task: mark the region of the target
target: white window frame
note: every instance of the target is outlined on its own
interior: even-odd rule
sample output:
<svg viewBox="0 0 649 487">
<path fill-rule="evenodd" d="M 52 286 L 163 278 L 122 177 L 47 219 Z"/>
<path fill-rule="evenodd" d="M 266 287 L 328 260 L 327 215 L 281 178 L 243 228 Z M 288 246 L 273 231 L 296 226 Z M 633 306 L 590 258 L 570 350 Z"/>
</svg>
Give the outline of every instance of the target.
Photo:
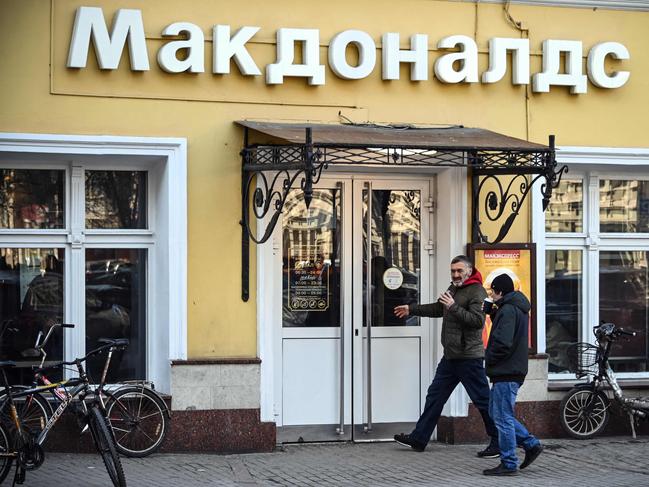
<svg viewBox="0 0 649 487">
<path fill-rule="evenodd" d="M 594 270 L 599 268 L 599 251 L 626 249 L 631 250 L 649 250 L 649 233 L 626 234 L 618 235 L 612 233 L 601 234 L 599 230 L 599 203 L 599 179 L 634 180 L 649 180 L 649 148 L 612 148 L 566 146 L 557 148 L 556 160 L 559 166 L 565 164 L 569 165 L 569 172 L 563 176 L 567 179 L 583 179 L 583 232 L 571 234 L 561 232 L 545 234 L 545 214 L 542 208 L 541 180 L 535 186 L 532 201 L 532 240 L 536 242 L 537 252 L 537 335 L 538 353 L 546 353 L 545 320 L 545 251 L 555 249 L 582 250 L 582 310 L 583 314 L 581 328 L 582 340 L 594 342 L 592 327 L 599 322 L 599 288 L 597 275 L 591 276 Z M 618 378 L 636 378 L 649 379 L 649 372 L 618 373 Z M 568 374 L 548 373 L 548 380 L 566 380 L 574 377 Z"/>
<path fill-rule="evenodd" d="M 89 169 L 145 169 L 149 172 L 148 199 L 148 228 L 142 230 L 120 231 L 119 244 L 115 238 L 116 232 L 109 230 L 87 230 L 84 235 L 86 247 L 120 247 L 149 249 L 147 260 L 147 379 L 154 381 L 157 389 L 163 392 L 170 392 L 170 360 L 187 360 L 187 140 L 181 138 L 61 135 L 46 134 L 0 133 L 0 166 L 13 160 L 26 161 L 26 167 L 61 168 L 63 163 L 67 163 L 66 178 L 74 184 L 70 171 L 75 172 L 77 167 Z M 21 247 L 29 236 L 39 232 L 38 246 L 65 247 L 67 252 L 74 249 L 71 211 L 83 211 L 83 201 L 71 202 L 71 198 L 79 199 L 79 189 L 71 188 L 66 193 L 66 212 L 65 229 L 42 231 L 16 229 L 0 230 L 0 246 Z M 78 276 L 83 276 L 83 271 L 70 269 L 71 259 L 66 258 L 66 275 L 78 277 L 66 279 L 64 319 L 85 320 L 85 303 L 80 299 L 72 300 L 73 290 L 85 285 Z M 86 347 L 70 330 L 66 330 L 65 356 L 69 358 Z M 85 215 L 77 215 L 76 223 Z"/>
</svg>

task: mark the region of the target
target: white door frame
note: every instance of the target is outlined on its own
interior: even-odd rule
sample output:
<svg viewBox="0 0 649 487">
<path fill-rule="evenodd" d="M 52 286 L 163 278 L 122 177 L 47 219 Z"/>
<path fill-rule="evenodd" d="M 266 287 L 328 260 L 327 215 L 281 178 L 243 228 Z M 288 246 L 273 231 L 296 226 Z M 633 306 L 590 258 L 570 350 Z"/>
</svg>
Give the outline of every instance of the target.
<svg viewBox="0 0 649 487">
<path fill-rule="evenodd" d="M 402 179 L 410 177 L 435 177 L 437 207 L 432 232 L 436 240 L 435 264 L 431 271 L 429 301 L 433 300 L 450 279 L 449 264 L 453 256 L 464 253 L 467 240 L 468 220 L 467 204 L 468 196 L 468 181 L 466 168 L 428 168 L 423 171 L 419 168 L 399 168 L 396 175 L 394 168 L 362 168 L 363 175 L 350 171 L 337 173 L 334 165 L 326 175 L 367 177 L 368 176 L 389 179 Z M 277 387 L 281 385 L 281 375 L 277 377 L 278 347 L 274 324 L 279 316 L 281 321 L 282 284 L 281 279 L 281 260 L 274 257 L 277 252 L 281 252 L 281 226 L 279 223 L 267 244 L 257 245 L 257 301 L 258 355 L 261 360 L 260 395 L 261 421 L 278 422 L 281 412 L 281 388 L 278 399 Z M 427 388 L 432 378 L 437 362 L 442 355 L 441 339 L 441 319 L 432 319 L 430 338 L 430 348 L 434 358 L 428 377 L 422 377 L 422 388 Z M 443 414 L 453 416 L 466 416 L 468 412 L 468 396 L 463 388 L 458 387 L 444 408 Z M 264 230 L 267 221 L 258 221 L 257 230 Z"/>
</svg>

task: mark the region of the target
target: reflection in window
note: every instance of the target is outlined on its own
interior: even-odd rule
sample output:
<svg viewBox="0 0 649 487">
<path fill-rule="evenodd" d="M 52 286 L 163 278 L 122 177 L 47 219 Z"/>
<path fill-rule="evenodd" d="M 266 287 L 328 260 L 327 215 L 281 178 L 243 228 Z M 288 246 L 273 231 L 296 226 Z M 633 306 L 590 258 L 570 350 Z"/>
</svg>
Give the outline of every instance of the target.
<svg viewBox="0 0 649 487">
<path fill-rule="evenodd" d="M 283 211 L 283 327 L 340 327 L 340 222 L 340 191 L 336 189 L 314 190 L 310 206 L 307 210 L 301 189 L 291 190 L 286 200 Z"/>
<path fill-rule="evenodd" d="M 419 317 L 396 318 L 393 311 L 395 306 L 403 304 L 418 303 L 420 294 L 420 248 L 421 228 L 420 221 L 421 199 L 419 191 L 386 190 L 372 190 L 372 233 L 371 240 L 372 326 L 417 326 L 421 323 Z M 384 273 L 390 269 L 397 270 L 404 278 L 400 285 L 392 289 L 385 284 Z M 367 269 L 366 221 L 367 217 L 367 191 L 364 191 L 363 222 L 363 248 L 364 269 Z M 367 293 L 367 276 L 364 274 L 363 293 Z M 364 305 L 363 310 L 364 316 L 362 323 L 366 324 L 366 309 Z"/>
<path fill-rule="evenodd" d="M 629 180 L 600 180 L 599 192 L 600 198 L 600 232 L 628 232 L 632 233 L 643 232 L 649 232 L 649 181 Z"/>
<path fill-rule="evenodd" d="M 127 350 L 114 353 L 108 375 L 109 382 L 130 379 L 145 379 L 146 369 L 146 249 L 113 249 L 95 248 L 86 250 L 86 351 L 97 348 L 99 338 L 126 338 L 131 341 Z M 103 354 L 88 360 L 88 370 L 92 379 L 96 381 L 100 379 L 105 358 Z"/>
<path fill-rule="evenodd" d="M 65 228 L 64 214 L 65 196 L 64 190 L 65 170 L 4 169 L 0 169 L 0 228 L 11 229 L 21 229 L 25 228 L 38 229 Z"/>
<path fill-rule="evenodd" d="M 28 248 L 0 248 L 0 318 L 5 331 L 0 344 L 0 355 L 2 359 L 16 361 L 18 367 L 8 370 L 10 382 L 20 384 L 30 384 L 33 377 L 31 366 L 40 362 L 40 358 L 24 353 L 28 349 L 33 348 L 37 335 L 41 330 L 45 335 L 55 323 L 63 323 L 64 257 L 64 250 L 53 248 L 48 249 Z M 46 346 L 47 361 L 59 361 L 63 359 L 63 334 L 60 328 L 56 328 Z M 55 379 L 58 374 L 55 370 L 48 376 Z"/>
<path fill-rule="evenodd" d="M 94 229 L 142 229 L 147 228 L 147 173 L 143 171 L 93 171 L 87 170 L 85 174 L 86 220 L 86 227 Z"/>
<path fill-rule="evenodd" d="M 549 357 L 548 372 L 567 372 L 567 360 L 566 349 L 572 343 L 579 341 L 579 332 L 582 321 L 582 288 L 583 284 L 582 261 L 582 252 L 578 250 L 546 250 L 546 268 L 545 272 L 546 280 L 546 351 Z"/>
<path fill-rule="evenodd" d="M 548 207 L 545 213 L 546 232 L 583 232 L 583 184 L 581 180 L 569 180 L 563 179 L 557 188 L 553 189 L 553 193 Z"/>
<path fill-rule="evenodd" d="M 628 331 L 636 332 L 636 336 L 627 340 L 618 340 L 613 346 L 611 353 L 611 363 L 614 369 L 619 372 L 643 372 L 648 370 L 648 363 L 649 359 L 647 347 L 649 320 L 648 300 L 649 296 L 648 281 L 648 264 L 649 252 L 643 251 L 600 251 L 599 288 L 599 304 L 600 320 L 612 322 Z"/>
</svg>

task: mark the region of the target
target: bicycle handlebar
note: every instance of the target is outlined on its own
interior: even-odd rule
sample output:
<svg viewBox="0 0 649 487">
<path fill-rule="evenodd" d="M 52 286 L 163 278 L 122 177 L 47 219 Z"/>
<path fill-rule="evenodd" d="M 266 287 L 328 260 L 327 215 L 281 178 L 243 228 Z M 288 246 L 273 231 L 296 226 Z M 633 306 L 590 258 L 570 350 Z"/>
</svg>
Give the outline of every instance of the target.
<svg viewBox="0 0 649 487">
<path fill-rule="evenodd" d="M 76 365 L 87 360 L 90 357 L 111 348 L 124 348 L 128 345 L 129 341 L 128 339 L 101 339 L 100 342 L 106 343 L 94 349 L 87 353 L 84 357 L 76 359 L 73 361 L 61 361 L 44 367 L 40 367 L 35 370 L 36 373 L 40 373 L 44 371 L 68 365 L 69 366 Z"/>
<path fill-rule="evenodd" d="M 635 337 L 636 336 L 636 332 L 628 332 L 622 329 L 618 329 L 616 330 L 618 334 L 623 335 Z"/>
<path fill-rule="evenodd" d="M 636 336 L 636 332 L 630 332 L 618 327 L 613 323 L 602 323 L 594 328 L 594 334 L 598 340 L 607 340 L 612 341 L 619 337 L 623 335 L 625 336 L 634 337 Z"/>
</svg>

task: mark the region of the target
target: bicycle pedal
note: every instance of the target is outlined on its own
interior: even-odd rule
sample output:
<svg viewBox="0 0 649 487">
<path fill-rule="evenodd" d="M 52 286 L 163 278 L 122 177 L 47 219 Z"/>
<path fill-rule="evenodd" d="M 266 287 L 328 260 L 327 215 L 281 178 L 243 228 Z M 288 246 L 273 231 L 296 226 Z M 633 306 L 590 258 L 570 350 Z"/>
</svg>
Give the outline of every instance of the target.
<svg viewBox="0 0 649 487">
<path fill-rule="evenodd" d="M 16 470 L 13 481 L 12 486 L 24 484 L 25 480 L 25 470 L 18 465 L 16 468 Z"/>
</svg>

